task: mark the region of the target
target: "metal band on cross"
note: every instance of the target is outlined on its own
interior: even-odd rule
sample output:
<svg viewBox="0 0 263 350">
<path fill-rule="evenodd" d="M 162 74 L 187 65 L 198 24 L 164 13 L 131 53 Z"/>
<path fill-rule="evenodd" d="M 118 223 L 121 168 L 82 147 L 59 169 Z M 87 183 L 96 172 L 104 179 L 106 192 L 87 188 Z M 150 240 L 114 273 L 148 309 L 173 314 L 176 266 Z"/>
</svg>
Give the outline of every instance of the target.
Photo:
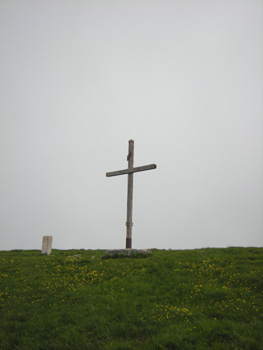
<svg viewBox="0 0 263 350">
<path fill-rule="evenodd" d="M 127 169 L 111 172 L 106 173 L 106 176 L 109 177 L 127 174 L 128 176 L 127 200 L 127 209 L 126 232 L 126 249 L 131 249 L 132 247 L 132 225 L 133 227 L 132 218 L 133 196 L 133 173 L 138 172 L 149 170 L 156 169 L 157 165 L 153 164 L 133 168 L 134 162 L 134 142 L 133 140 L 129 140 L 129 146 L 127 159 L 128 163 L 128 169 Z"/>
</svg>

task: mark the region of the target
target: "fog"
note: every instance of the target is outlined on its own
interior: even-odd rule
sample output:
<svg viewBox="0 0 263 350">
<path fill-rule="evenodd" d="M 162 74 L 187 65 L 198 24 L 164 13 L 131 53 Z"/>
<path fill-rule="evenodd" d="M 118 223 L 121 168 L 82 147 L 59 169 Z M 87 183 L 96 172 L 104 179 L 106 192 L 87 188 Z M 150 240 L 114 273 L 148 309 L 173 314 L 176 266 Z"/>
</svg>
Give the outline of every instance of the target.
<svg viewBox="0 0 263 350">
<path fill-rule="evenodd" d="M 144 1 L 10 1 L 0 0 L 0 7 L 0 202 L 0 250 L 23 249 L 41 249 L 42 235 L 53 235 L 53 248 L 60 249 L 82 248 L 87 249 L 125 248 L 126 233 L 127 175 L 106 178 L 106 172 L 127 168 L 128 141 L 133 138 L 135 145 L 135 166 L 157 163 L 157 169 L 134 174 L 133 229 L 133 248 L 192 249 L 204 247 L 263 246 L 263 65 L 263 1 L 184 1 Z"/>
</svg>

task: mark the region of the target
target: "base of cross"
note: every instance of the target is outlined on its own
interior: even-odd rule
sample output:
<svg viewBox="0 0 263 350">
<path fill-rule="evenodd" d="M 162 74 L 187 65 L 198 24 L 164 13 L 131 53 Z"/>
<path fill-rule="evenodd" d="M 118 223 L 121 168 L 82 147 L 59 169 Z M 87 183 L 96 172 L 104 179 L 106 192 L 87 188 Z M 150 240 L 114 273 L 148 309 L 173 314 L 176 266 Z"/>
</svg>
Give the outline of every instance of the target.
<svg viewBox="0 0 263 350">
<path fill-rule="evenodd" d="M 104 252 L 104 256 L 128 256 L 135 255 L 133 256 L 139 255 L 143 255 L 150 254 L 153 252 L 149 249 L 144 249 L 140 250 L 136 249 L 114 249 L 112 250 L 108 250 Z"/>
<path fill-rule="evenodd" d="M 126 238 L 126 249 L 131 249 L 132 245 L 132 241 L 131 238 Z M 127 223 L 126 224 L 127 226 Z"/>
</svg>

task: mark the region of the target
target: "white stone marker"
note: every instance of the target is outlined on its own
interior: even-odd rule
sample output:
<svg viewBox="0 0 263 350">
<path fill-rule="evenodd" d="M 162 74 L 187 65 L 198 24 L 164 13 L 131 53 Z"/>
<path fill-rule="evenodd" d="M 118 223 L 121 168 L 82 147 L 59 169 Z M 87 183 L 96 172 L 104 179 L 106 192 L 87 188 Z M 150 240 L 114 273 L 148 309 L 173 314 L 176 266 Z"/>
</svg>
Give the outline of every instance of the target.
<svg viewBox="0 0 263 350">
<path fill-rule="evenodd" d="M 51 254 L 52 248 L 52 241 L 53 237 L 51 236 L 43 236 L 42 246 L 42 250 L 41 254 L 47 254 L 47 255 Z"/>
</svg>

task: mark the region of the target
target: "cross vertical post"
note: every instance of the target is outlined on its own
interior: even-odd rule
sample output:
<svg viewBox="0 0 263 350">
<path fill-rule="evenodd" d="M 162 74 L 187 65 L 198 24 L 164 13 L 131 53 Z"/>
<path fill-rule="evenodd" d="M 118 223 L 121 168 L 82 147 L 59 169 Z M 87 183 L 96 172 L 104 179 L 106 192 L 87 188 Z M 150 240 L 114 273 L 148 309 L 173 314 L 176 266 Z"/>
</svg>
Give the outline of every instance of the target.
<svg viewBox="0 0 263 350">
<path fill-rule="evenodd" d="M 126 249 L 131 249 L 132 247 L 132 224 L 133 226 L 132 219 L 133 199 L 133 173 L 129 173 L 128 176 L 127 198 L 127 210 L 126 231 Z M 134 141 L 130 139 L 129 143 L 128 154 L 127 158 L 128 162 L 128 168 L 130 171 L 133 167 L 134 163 Z"/>
</svg>

